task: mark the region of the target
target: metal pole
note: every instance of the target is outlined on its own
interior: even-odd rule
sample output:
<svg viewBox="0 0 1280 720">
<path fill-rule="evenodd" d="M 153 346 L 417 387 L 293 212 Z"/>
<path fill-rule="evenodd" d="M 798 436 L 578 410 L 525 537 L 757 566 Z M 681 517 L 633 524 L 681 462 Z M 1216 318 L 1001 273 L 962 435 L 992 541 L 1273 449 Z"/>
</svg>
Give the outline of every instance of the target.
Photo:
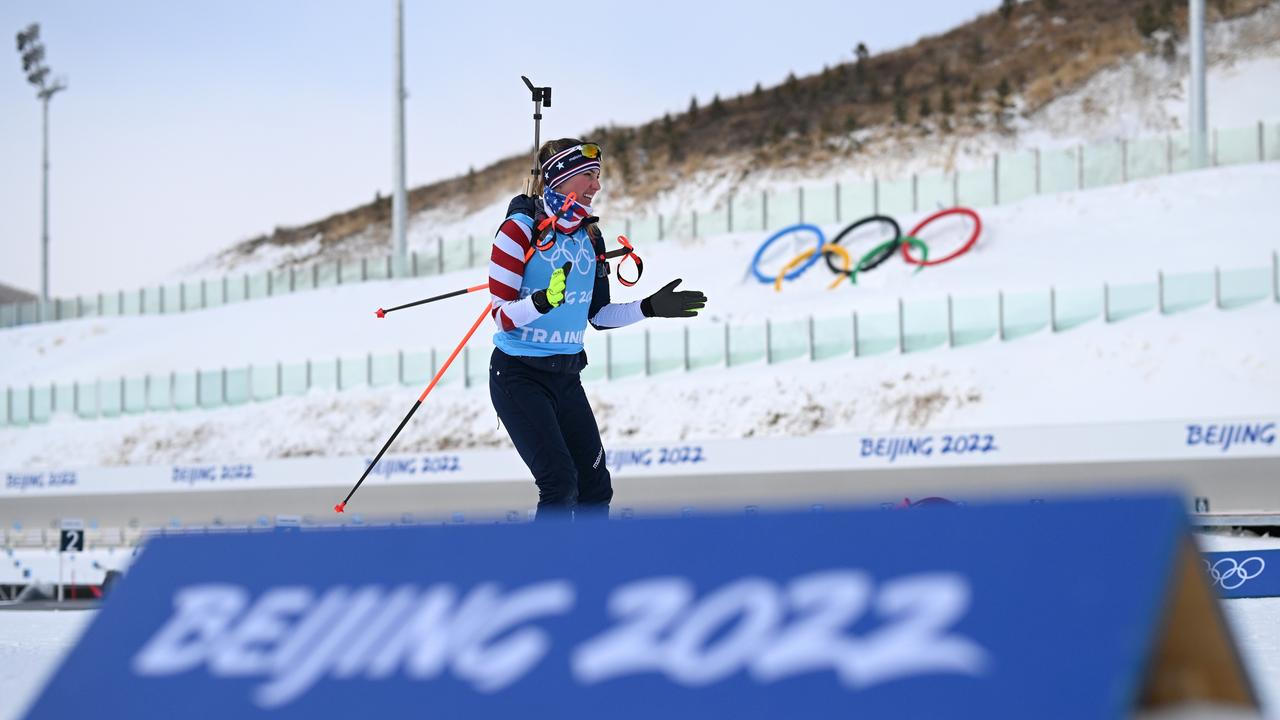
<svg viewBox="0 0 1280 720">
<path fill-rule="evenodd" d="M 49 261 L 48 208 L 49 182 L 49 161 L 48 157 L 49 139 L 48 125 L 49 103 L 51 95 L 42 94 L 42 196 L 42 278 L 41 293 L 42 303 L 49 303 Z"/>
<path fill-rule="evenodd" d="M 1204 17 L 1205 13 L 1204 0 L 1189 0 L 1190 71 L 1189 116 L 1191 162 L 1192 168 L 1204 168 L 1207 164 L 1206 139 L 1207 118 L 1206 95 L 1206 72 L 1204 26 Z"/>
<path fill-rule="evenodd" d="M 403 0 L 396 0 L 395 53 L 394 122 L 394 154 L 393 163 L 394 186 L 392 202 L 392 236 L 394 244 L 394 253 L 399 268 L 403 268 L 407 256 L 406 249 L 406 231 L 407 217 L 405 179 L 405 101 L 407 94 L 404 87 L 403 36 Z"/>
</svg>

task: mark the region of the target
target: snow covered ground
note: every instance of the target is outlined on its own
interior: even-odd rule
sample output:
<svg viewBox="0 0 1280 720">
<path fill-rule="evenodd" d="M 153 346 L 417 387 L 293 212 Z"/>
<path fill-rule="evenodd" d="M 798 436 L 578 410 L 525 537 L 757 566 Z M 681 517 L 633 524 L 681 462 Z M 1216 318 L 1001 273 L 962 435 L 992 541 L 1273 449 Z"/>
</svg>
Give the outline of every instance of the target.
<svg viewBox="0 0 1280 720">
<path fill-rule="evenodd" d="M 1168 316 L 1149 314 L 1109 325 L 1096 321 L 1075 329 L 951 350 L 735 368 L 728 372 L 673 373 L 591 385 L 590 392 L 606 442 L 992 425 L 1266 415 L 1280 410 L 1276 357 L 1280 357 L 1280 305 L 1262 302 L 1227 312 L 1207 307 Z M 675 276 L 711 297 L 704 317 L 688 322 L 652 320 L 655 341 L 686 326 L 700 342 L 718 343 L 725 325 L 808 316 L 837 317 L 894 310 L 897 298 L 990 297 L 998 288 L 1010 292 L 1101 288 L 1103 282 L 1154 281 L 1156 272 L 1211 271 L 1214 266 L 1269 268 L 1280 241 L 1263 229 L 1280 226 L 1280 163 L 1209 170 L 1077 193 L 1037 197 L 985 211 L 983 235 L 974 250 L 955 261 L 917 273 L 896 257 L 858 283 L 828 290 L 832 276 L 821 264 L 778 292 L 747 277 L 747 265 L 765 234 L 752 233 L 642 246 L 647 273 L 638 288 L 614 290 L 617 301 L 641 298 Z M 373 309 L 481 282 L 476 269 L 429 278 L 345 286 L 176 315 L 89 319 L 4 330 L 0 376 L 15 386 L 343 357 L 435 347 L 446 353 L 486 302 L 481 297 L 458 298 L 376 320 Z M 328 391 L 225 409 L 84 421 L 64 416 L 24 429 L 0 429 L 0 468 L 26 468 L 173 462 L 218 457 L 264 458 L 365 452 L 385 439 L 386 424 L 403 413 L 416 389 L 388 387 Z M 505 442 L 482 386 L 468 391 L 456 385 L 439 388 L 396 447 L 404 451 L 497 445 Z M 936 258 L 963 243 L 967 224 L 955 220 L 925 232 Z M 812 246 L 804 236 L 764 263 L 776 269 L 796 249 Z M 485 363 L 487 338 L 473 339 L 474 363 Z M 862 235 L 846 242 L 855 252 L 870 247 L 877 238 Z M 615 348 L 641 329 L 615 330 Z"/>
</svg>

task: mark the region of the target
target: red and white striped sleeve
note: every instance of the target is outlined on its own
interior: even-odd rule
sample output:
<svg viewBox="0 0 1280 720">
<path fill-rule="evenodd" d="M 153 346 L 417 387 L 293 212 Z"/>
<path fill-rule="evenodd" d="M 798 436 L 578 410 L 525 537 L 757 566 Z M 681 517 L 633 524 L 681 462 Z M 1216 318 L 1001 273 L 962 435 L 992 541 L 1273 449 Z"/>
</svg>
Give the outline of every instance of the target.
<svg viewBox="0 0 1280 720">
<path fill-rule="evenodd" d="M 530 323 L 542 316 L 529 297 L 521 299 L 520 294 L 526 255 L 531 245 L 532 227 L 520 222 L 521 216 L 511 216 L 503 223 L 494 238 L 489 269 L 489 287 L 491 299 L 491 314 L 501 331 L 509 331 Z"/>
</svg>

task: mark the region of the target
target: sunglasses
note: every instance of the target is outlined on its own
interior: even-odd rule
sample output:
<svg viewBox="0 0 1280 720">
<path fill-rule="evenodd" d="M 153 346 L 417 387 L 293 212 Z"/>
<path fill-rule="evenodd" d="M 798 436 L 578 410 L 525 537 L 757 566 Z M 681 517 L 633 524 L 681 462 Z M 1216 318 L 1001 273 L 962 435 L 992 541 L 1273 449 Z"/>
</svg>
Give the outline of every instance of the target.
<svg viewBox="0 0 1280 720">
<path fill-rule="evenodd" d="M 590 159 L 595 159 L 599 158 L 602 152 L 600 146 L 594 143 L 586 143 L 579 146 L 579 149 L 583 157 Z"/>
</svg>

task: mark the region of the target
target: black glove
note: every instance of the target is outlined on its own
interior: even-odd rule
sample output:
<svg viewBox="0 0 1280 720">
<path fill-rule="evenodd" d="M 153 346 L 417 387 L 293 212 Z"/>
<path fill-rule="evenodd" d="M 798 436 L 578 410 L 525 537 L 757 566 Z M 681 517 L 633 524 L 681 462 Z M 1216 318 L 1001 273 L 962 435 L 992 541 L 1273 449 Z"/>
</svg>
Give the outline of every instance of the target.
<svg viewBox="0 0 1280 720">
<path fill-rule="evenodd" d="M 557 269 L 553 272 L 547 289 L 535 291 L 531 296 L 534 306 L 541 314 L 545 314 L 562 304 L 568 275 L 572 267 L 572 261 L 565 263 L 562 267 Z"/>
<path fill-rule="evenodd" d="M 695 317 L 708 300 L 705 294 L 699 291 L 685 291 L 675 292 L 674 288 L 681 283 L 683 279 L 676 279 L 665 286 L 658 291 L 641 302 L 642 313 L 647 317 L 662 317 L 666 318 Z"/>
</svg>

